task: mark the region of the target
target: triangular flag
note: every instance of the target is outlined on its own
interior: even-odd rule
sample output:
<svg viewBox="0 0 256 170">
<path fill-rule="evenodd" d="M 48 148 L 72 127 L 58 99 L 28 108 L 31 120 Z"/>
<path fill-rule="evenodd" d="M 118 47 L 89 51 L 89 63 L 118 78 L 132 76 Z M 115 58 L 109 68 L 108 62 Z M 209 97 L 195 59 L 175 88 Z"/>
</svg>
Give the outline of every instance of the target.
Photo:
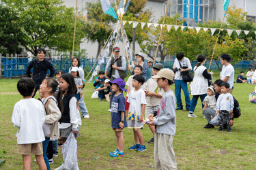
<svg viewBox="0 0 256 170">
<path fill-rule="evenodd" d="M 236 31 L 238 35 L 239 36 L 241 32 L 241 30 L 236 30 Z"/>
<path fill-rule="evenodd" d="M 212 28 L 210 29 L 213 36 L 214 32 L 215 34 L 216 29 L 217 28 Z"/>
<path fill-rule="evenodd" d="M 154 24 L 154 26 L 155 28 L 159 26 L 159 24 Z"/>
<path fill-rule="evenodd" d="M 206 33 L 208 30 L 208 28 L 203 28 L 203 29 Z"/>
<path fill-rule="evenodd" d="M 134 21 L 129 21 L 129 24 L 132 24 L 133 22 Z"/>
<path fill-rule="evenodd" d="M 249 31 L 244 31 L 245 34 L 248 35 Z"/>
<path fill-rule="evenodd" d="M 197 27 L 195 28 L 197 32 L 198 33 L 201 29 L 201 27 Z"/>
<path fill-rule="evenodd" d="M 181 26 L 181 30 L 183 31 L 186 26 Z"/>
<path fill-rule="evenodd" d="M 134 28 L 136 28 L 138 24 L 138 22 L 134 22 L 133 25 L 134 23 Z"/>
<path fill-rule="evenodd" d="M 188 27 L 188 29 L 194 29 L 194 27 Z"/>
<path fill-rule="evenodd" d="M 125 25 L 127 22 L 128 21 L 123 21 L 123 25 Z"/>
<path fill-rule="evenodd" d="M 153 23 L 147 23 L 147 25 L 149 28 L 152 24 Z"/>
<path fill-rule="evenodd" d="M 160 24 L 160 28 L 162 29 L 163 28 L 163 24 Z"/>
<path fill-rule="evenodd" d="M 231 36 L 231 35 L 233 32 L 233 30 L 229 29 L 227 31 L 229 36 Z"/>
<path fill-rule="evenodd" d="M 141 28 L 143 29 L 146 23 L 145 22 L 141 22 Z"/>
<path fill-rule="evenodd" d="M 176 25 L 174 25 L 175 30 L 176 30 L 181 26 Z"/>
<path fill-rule="evenodd" d="M 171 31 L 172 25 L 167 25 L 167 29 L 169 33 L 170 29 Z"/>
</svg>

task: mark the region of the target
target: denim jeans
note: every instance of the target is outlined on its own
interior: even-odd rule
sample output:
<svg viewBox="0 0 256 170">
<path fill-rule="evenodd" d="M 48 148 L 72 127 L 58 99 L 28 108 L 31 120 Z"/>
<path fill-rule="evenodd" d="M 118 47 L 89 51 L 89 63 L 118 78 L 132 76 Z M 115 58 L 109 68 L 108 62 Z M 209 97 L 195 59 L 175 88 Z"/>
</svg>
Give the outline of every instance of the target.
<svg viewBox="0 0 256 170">
<path fill-rule="evenodd" d="M 207 120 L 208 122 L 209 124 L 211 120 L 211 117 L 214 117 L 216 112 L 216 111 L 210 108 L 206 108 L 203 112 L 203 114 Z"/>
<path fill-rule="evenodd" d="M 33 94 L 32 98 L 35 98 L 33 97 L 37 94 L 36 93 L 40 87 L 40 85 L 36 85 L 34 94 Z"/>
<path fill-rule="evenodd" d="M 192 101 L 189 109 L 189 113 L 194 113 L 195 108 L 197 104 L 198 98 L 200 97 L 202 103 L 202 107 L 203 109 L 204 105 L 203 103 L 204 99 L 207 95 L 208 94 L 205 94 L 201 95 L 193 95 Z"/>
<path fill-rule="evenodd" d="M 49 161 L 47 155 L 47 149 L 50 138 L 47 138 L 46 136 L 45 141 L 43 141 L 43 155 L 47 168 L 47 170 L 50 170 L 50 166 Z"/>
<path fill-rule="evenodd" d="M 105 97 L 104 90 L 100 90 L 102 91 L 99 91 L 98 96 L 100 99 L 105 99 Z"/>
<path fill-rule="evenodd" d="M 189 93 L 187 83 L 186 83 L 182 80 L 175 80 L 175 91 L 176 99 L 177 107 L 179 110 L 182 106 L 181 93 L 181 89 L 183 90 L 185 97 L 186 104 L 186 108 L 189 109 L 191 104 Z"/>
<path fill-rule="evenodd" d="M 58 154 L 58 140 L 54 141 L 52 141 L 53 149 L 53 154 Z"/>
<path fill-rule="evenodd" d="M 82 116 L 88 115 L 88 111 L 86 105 L 85 105 L 83 97 L 81 97 L 79 101 L 79 105 Z"/>
</svg>

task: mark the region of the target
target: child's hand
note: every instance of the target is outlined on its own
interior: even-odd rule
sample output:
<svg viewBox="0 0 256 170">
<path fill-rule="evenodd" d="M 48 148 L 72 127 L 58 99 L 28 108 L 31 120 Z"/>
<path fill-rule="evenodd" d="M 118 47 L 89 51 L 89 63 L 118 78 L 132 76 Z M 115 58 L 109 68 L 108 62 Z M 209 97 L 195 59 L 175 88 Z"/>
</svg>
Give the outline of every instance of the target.
<svg viewBox="0 0 256 170">
<path fill-rule="evenodd" d="M 154 118 L 154 115 L 152 114 L 151 113 L 148 117 L 149 121 L 151 121 L 152 122 Z"/>
<path fill-rule="evenodd" d="M 119 126 L 121 129 L 124 128 L 124 123 L 120 122 L 119 125 Z"/>
<path fill-rule="evenodd" d="M 143 122 L 143 116 L 142 114 L 139 118 L 139 122 Z"/>
<path fill-rule="evenodd" d="M 73 130 L 73 133 L 74 135 L 78 133 L 78 131 Z"/>
</svg>

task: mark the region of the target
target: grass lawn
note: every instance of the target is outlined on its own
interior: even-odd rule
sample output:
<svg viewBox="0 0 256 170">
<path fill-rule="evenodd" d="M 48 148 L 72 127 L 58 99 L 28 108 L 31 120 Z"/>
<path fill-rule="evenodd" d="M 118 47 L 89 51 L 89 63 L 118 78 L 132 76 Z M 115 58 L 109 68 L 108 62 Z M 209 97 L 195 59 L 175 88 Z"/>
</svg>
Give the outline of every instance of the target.
<svg viewBox="0 0 256 170">
<path fill-rule="evenodd" d="M 201 102 L 197 105 L 195 113 L 198 117 L 196 118 L 187 118 L 188 111 L 177 111 L 177 130 L 173 143 L 178 165 L 178 169 L 230 169 L 234 170 L 239 169 L 256 169 L 256 150 L 255 143 L 256 137 L 255 132 L 256 128 L 255 113 L 255 106 L 248 101 L 248 94 L 254 90 L 254 85 L 248 84 L 236 84 L 233 95 L 238 99 L 242 111 L 242 115 L 239 119 L 235 119 L 235 124 L 232 128 L 232 134 L 226 131 L 218 132 L 216 127 L 211 130 L 202 128 L 208 123 L 202 116 Z M 85 93 L 85 102 L 89 111 L 90 119 L 82 119 L 83 123 L 80 129 L 81 135 L 78 139 L 78 154 L 79 166 L 81 170 L 90 169 L 126 169 L 133 170 L 151 169 L 154 164 L 153 145 L 146 142 L 152 138 L 152 134 L 147 126 L 142 130 L 147 149 L 147 151 L 140 153 L 127 149 L 134 144 L 133 134 L 131 129 L 124 129 L 124 139 L 125 143 L 124 147 L 125 153 L 125 158 L 111 158 L 108 154 L 116 148 L 116 140 L 113 132 L 110 127 L 110 113 L 107 112 L 109 103 L 105 101 L 99 102 L 99 99 L 90 99 L 93 89 L 92 83 L 86 84 Z M 22 98 L 17 92 L 16 85 L 18 80 L 1 79 L 0 82 L 0 108 L 1 112 L 0 127 L 0 159 L 4 159 L 6 163 L 0 167 L 0 169 L 7 170 L 18 170 L 22 169 L 22 156 L 17 153 L 17 143 L 15 134 L 17 130 L 11 122 L 11 118 L 14 104 Z M 51 166 L 52 170 L 62 164 L 62 158 L 61 149 L 59 146 L 59 157 L 55 158 L 54 162 Z M 37 163 L 32 162 L 32 169 L 38 169 Z M 174 91 L 174 86 L 171 87 Z"/>
</svg>

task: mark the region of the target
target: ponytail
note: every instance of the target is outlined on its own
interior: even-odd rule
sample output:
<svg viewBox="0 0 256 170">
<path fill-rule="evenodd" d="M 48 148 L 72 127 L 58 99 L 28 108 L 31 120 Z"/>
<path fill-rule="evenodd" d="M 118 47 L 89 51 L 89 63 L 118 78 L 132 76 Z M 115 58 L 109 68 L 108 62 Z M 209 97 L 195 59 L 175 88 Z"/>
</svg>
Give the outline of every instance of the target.
<svg viewBox="0 0 256 170">
<path fill-rule="evenodd" d="M 199 55 L 197 58 L 197 62 L 196 66 L 199 67 L 202 63 L 203 62 L 206 60 L 206 56 L 202 55 Z"/>
</svg>

